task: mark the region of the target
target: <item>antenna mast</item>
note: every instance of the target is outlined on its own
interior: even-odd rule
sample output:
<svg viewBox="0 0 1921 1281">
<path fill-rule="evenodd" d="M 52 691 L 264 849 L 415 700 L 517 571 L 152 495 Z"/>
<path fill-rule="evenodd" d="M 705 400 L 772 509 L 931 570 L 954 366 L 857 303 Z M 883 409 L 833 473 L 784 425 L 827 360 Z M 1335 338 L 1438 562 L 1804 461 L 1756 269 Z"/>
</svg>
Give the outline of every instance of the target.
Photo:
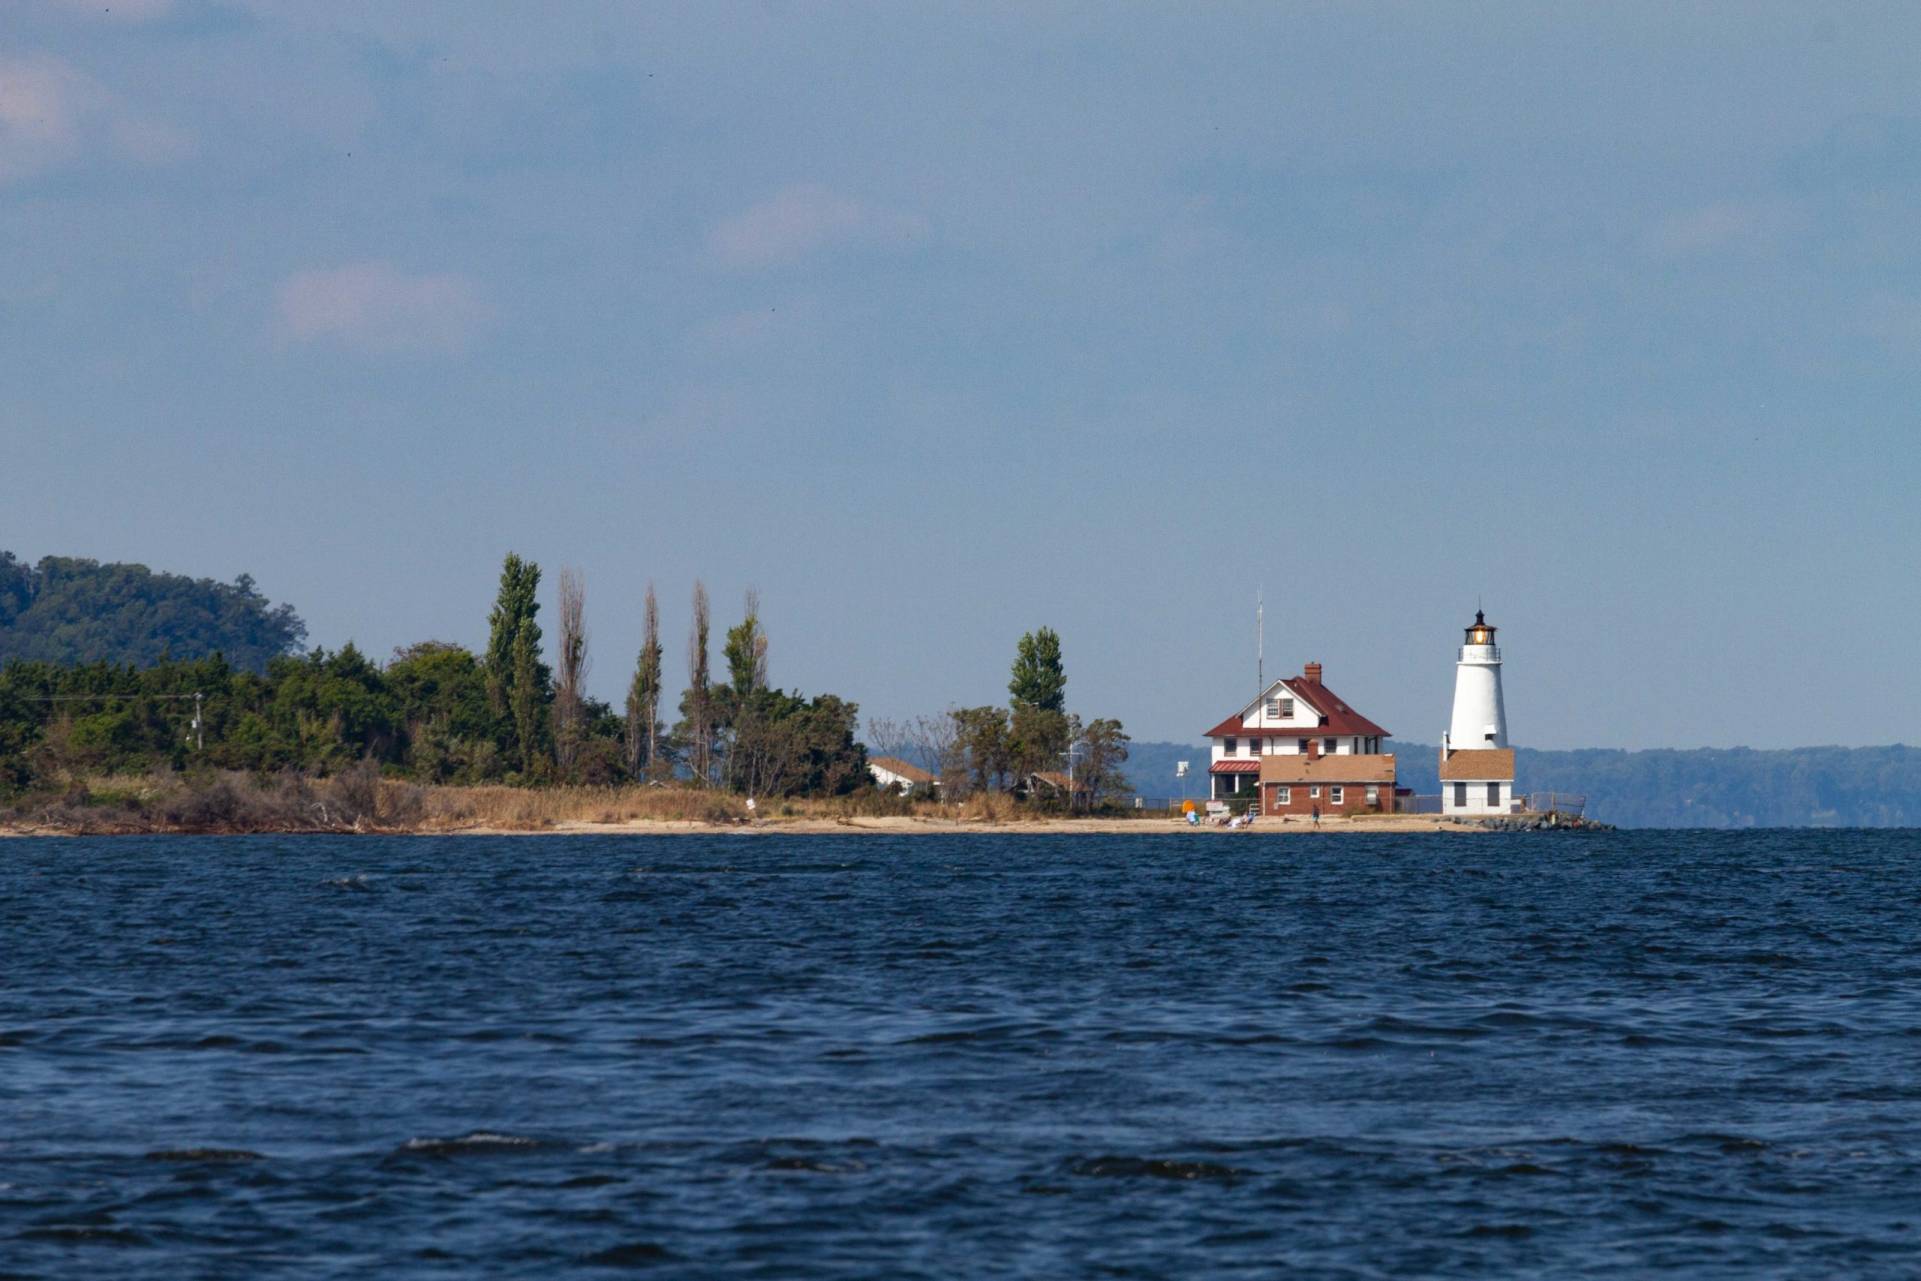
<svg viewBox="0 0 1921 1281">
<path fill-rule="evenodd" d="M 1257 699 L 1265 692 L 1264 671 L 1264 592 L 1257 587 Z"/>
</svg>

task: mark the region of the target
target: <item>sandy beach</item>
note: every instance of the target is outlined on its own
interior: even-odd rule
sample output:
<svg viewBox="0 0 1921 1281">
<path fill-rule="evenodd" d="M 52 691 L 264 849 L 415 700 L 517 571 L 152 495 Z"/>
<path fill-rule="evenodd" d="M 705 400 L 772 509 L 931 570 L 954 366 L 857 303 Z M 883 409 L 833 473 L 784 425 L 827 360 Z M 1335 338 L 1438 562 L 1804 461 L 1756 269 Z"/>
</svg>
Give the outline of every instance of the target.
<svg viewBox="0 0 1921 1281">
<path fill-rule="evenodd" d="M 570 821 L 536 829 L 481 827 L 424 831 L 425 835 L 654 835 L 731 833 L 743 835 L 844 835 L 857 832 L 879 835 L 942 835 L 984 833 L 1012 835 L 1069 834 L 1108 835 L 1163 835 L 1175 833 L 1236 836 L 1379 832 L 1477 831 L 1481 828 L 1428 815 L 1326 818 L 1318 825 L 1306 820 L 1262 820 L 1249 827 L 1231 828 L 1204 823 L 1195 827 L 1175 819 L 1140 819 L 1066 818 L 1013 822 L 951 821 L 924 817 L 798 818 L 727 824 L 687 821 L 641 819 L 610 823 Z"/>
<path fill-rule="evenodd" d="M 1319 825 L 1300 819 L 1262 820 L 1249 827 L 1231 828 L 1204 823 L 1194 827 L 1176 819 L 1146 819 L 1064 818 L 1013 822 L 961 821 L 915 816 L 839 818 L 780 818 L 731 823 L 659 819 L 633 819 L 612 822 L 560 821 L 538 826 L 516 827 L 489 825 L 364 829 L 358 834 L 441 836 L 610 835 L 656 836 L 733 834 L 743 836 L 780 835 L 945 835 L 979 833 L 1003 835 L 1163 835 L 1179 833 L 1214 836 L 1313 835 L 1329 833 L 1479 831 L 1479 826 L 1447 821 L 1432 815 L 1324 818 Z M 0 824 L 0 837 L 84 835 L 64 828 Z M 357 834 L 328 828 L 325 835 Z"/>
</svg>

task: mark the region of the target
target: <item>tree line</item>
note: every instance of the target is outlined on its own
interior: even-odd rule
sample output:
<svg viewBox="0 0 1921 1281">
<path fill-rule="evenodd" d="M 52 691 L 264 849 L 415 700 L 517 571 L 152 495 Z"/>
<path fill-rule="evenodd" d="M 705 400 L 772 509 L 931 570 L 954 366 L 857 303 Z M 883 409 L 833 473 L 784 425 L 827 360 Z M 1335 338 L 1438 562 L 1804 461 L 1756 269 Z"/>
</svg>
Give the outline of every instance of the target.
<svg viewBox="0 0 1921 1281">
<path fill-rule="evenodd" d="M 23 788 L 83 772 L 200 765 L 234 770 L 334 772 L 370 760 L 392 774 L 427 783 L 605 784 L 678 781 L 763 795 L 842 794 L 870 784 L 855 703 L 828 693 L 810 697 L 769 685 L 767 640 L 754 593 L 723 642 L 724 680 L 709 673 L 710 611 L 705 586 L 695 584 L 688 681 L 676 722 L 667 723 L 658 605 L 651 585 L 645 594 L 643 636 L 624 707 L 617 709 L 587 692 L 591 660 L 584 579 L 569 569 L 559 574 L 551 664 L 540 618 L 541 567 L 512 553 L 503 564 L 483 652 L 436 640 L 405 646 L 381 665 L 352 645 L 272 657 L 255 673 L 218 655 L 147 663 L 12 661 L 0 670 L 0 787 Z"/>
<path fill-rule="evenodd" d="M 901 721 L 875 722 L 868 737 L 901 753 L 934 776 L 928 790 L 950 800 L 975 792 L 1015 792 L 1036 801 L 1058 802 L 1071 807 L 1095 808 L 1131 786 L 1122 769 L 1128 757 L 1129 737 L 1118 720 L 1107 718 L 1084 719 L 1066 710 L 1066 677 L 1060 638 L 1051 628 L 1043 627 L 1020 638 L 1010 680 L 1008 705 L 954 708 Z"/>
<path fill-rule="evenodd" d="M 439 784 L 565 784 L 676 783 L 766 797 L 841 795 L 872 785 L 857 703 L 833 694 L 808 695 L 775 687 L 769 679 L 769 641 L 756 592 L 746 592 L 740 617 L 720 637 L 718 670 L 712 663 L 714 620 L 705 584 L 693 585 L 685 683 L 676 706 L 669 703 L 658 599 L 650 583 L 642 601 L 642 632 L 620 706 L 598 699 L 586 687 L 594 658 L 583 575 L 564 568 L 555 581 L 552 643 L 542 627 L 541 566 L 510 552 L 504 560 L 481 652 L 438 640 L 408 645 L 380 664 L 352 645 L 271 656 L 256 670 L 216 653 L 144 662 L 13 660 L 0 669 L 0 791 L 58 786 L 61 778 L 162 767 L 332 774 L 367 761 L 393 776 Z M 969 707 L 870 728 L 870 737 L 924 759 L 948 798 L 983 789 L 1092 804 L 1121 786 L 1127 738 L 1116 720 L 1083 721 L 1067 712 L 1059 636 L 1043 627 L 1020 640 L 1006 707 Z"/>
</svg>

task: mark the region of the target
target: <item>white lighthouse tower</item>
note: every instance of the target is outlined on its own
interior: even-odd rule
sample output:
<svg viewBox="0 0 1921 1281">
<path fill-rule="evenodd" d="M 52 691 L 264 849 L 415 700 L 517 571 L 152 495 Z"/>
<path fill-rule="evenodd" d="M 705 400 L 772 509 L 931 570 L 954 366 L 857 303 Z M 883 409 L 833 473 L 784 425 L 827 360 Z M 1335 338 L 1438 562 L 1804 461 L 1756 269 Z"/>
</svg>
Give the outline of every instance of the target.
<svg viewBox="0 0 1921 1281">
<path fill-rule="evenodd" d="M 1445 751 L 1505 749 L 1508 743 L 1501 679 L 1502 654 L 1495 641 L 1496 627 L 1485 623 L 1484 613 L 1477 609 L 1474 624 L 1466 629 L 1464 642 L 1459 651 L 1451 721 L 1443 746 Z"/>
</svg>

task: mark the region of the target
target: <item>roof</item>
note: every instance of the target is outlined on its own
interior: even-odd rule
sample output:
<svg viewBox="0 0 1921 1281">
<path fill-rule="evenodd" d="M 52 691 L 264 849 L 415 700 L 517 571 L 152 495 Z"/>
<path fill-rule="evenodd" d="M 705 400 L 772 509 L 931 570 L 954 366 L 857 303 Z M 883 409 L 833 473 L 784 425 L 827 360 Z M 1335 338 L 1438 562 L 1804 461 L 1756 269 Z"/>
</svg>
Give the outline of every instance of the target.
<svg viewBox="0 0 1921 1281">
<path fill-rule="evenodd" d="M 1511 781 L 1515 776 L 1514 749 L 1466 749 L 1443 753 L 1439 767 L 1439 776 L 1442 781 Z"/>
<path fill-rule="evenodd" d="M 1258 699 L 1205 733 L 1205 737 L 1243 736 L 1270 737 L 1373 736 L 1389 737 L 1390 732 L 1352 709 L 1323 684 L 1296 677 L 1275 682 L 1327 720 L 1327 724 L 1319 726 L 1248 726 L 1241 719 L 1272 693 L 1273 686 Z"/>
<path fill-rule="evenodd" d="M 1286 784 L 1339 783 L 1394 783 L 1396 774 L 1396 757 L 1391 754 L 1344 754 L 1312 756 L 1301 754 L 1265 756 L 1261 762 L 1261 781 Z"/>
<path fill-rule="evenodd" d="M 1213 774 L 1255 774 L 1260 772 L 1260 762 L 1254 758 L 1245 760 L 1225 760 L 1214 762 L 1208 771 Z"/>
<path fill-rule="evenodd" d="M 1031 781 L 1043 783 L 1059 791 L 1069 790 L 1070 781 L 1067 775 L 1060 771 L 1037 771 L 1029 776 Z M 1085 777 L 1072 780 L 1072 788 L 1077 791 L 1084 790 L 1087 785 Z"/>
<path fill-rule="evenodd" d="M 889 756 L 877 756 L 868 758 L 870 768 L 887 772 L 913 783 L 931 783 L 936 781 L 933 775 L 927 771 L 902 759 Z"/>
</svg>

